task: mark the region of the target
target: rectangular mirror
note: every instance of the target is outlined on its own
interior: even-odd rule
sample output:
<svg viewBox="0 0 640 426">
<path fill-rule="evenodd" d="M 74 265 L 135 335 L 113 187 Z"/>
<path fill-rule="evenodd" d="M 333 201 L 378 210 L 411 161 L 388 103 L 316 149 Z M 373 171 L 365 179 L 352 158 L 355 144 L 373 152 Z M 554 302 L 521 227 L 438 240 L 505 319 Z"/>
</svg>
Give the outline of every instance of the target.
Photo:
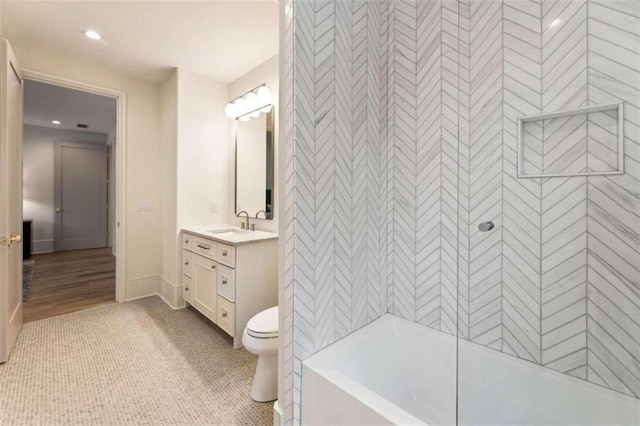
<svg viewBox="0 0 640 426">
<path fill-rule="evenodd" d="M 265 219 L 273 220 L 274 152 L 274 123 L 273 110 L 266 114 L 262 114 L 258 117 L 251 117 L 248 121 L 236 120 L 235 209 L 236 214 L 244 210 L 252 217 L 263 210 Z"/>
</svg>

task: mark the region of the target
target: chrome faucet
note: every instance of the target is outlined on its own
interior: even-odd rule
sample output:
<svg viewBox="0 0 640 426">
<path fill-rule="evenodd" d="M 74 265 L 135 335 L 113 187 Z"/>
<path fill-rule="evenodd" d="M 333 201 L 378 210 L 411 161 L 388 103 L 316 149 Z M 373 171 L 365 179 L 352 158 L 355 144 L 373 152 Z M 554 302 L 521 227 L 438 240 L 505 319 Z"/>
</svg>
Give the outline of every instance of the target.
<svg viewBox="0 0 640 426">
<path fill-rule="evenodd" d="M 266 218 L 266 214 L 265 210 L 261 210 L 257 212 L 255 216 L 256 219 L 260 218 L 258 217 L 260 213 L 263 213 L 266 220 L 267 216 Z"/>
<path fill-rule="evenodd" d="M 246 217 L 245 221 L 246 222 L 242 223 L 242 229 L 250 230 L 250 217 L 247 211 L 244 210 L 237 213 L 236 216 L 237 217 L 239 218 L 244 213 Z"/>
</svg>

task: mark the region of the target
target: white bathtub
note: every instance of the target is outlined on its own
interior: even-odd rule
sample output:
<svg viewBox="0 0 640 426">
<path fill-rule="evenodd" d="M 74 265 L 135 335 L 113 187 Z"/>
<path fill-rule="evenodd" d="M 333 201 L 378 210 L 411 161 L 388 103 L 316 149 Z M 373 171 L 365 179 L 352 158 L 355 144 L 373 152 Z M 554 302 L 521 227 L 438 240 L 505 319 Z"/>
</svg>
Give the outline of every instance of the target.
<svg viewBox="0 0 640 426">
<path fill-rule="evenodd" d="M 640 424 L 640 401 L 612 391 L 465 341 L 459 341 L 459 392 L 456 396 L 456 338 L 390 315 L 385 315 L 369 325 L 303 361 L 301 415 L 302 425 L 447 424 L 456 424 L 456 397 L 459 398 L 459 425 L 500 424 L 556 425 L 560 424 L 585 425 Z"/>
</svg>

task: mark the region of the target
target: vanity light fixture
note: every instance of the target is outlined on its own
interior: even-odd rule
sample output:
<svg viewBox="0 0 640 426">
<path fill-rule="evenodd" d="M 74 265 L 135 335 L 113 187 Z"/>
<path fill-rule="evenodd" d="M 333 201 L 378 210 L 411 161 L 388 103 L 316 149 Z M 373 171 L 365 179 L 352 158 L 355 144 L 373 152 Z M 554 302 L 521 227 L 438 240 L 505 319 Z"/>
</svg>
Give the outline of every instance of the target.
<svg viewBox="0 0 640 426">
<path fill-rule="evenodd" d="M 252 117 L 259 117 L 261 113 L 267 113 L 271 111 L 272 107 L 272 96 L 270 91 L 267 86 L 263 84 L 242 95 L 225 106 L 225 114 L 228 118 L 237 119 L 243 121 L 247 121 Z"/>
<path fill-rule="evenodd" d="M 85 36 L 93 40 L 99 40 L 101 39 L 101 35 L 96 31 L 92 30 L 84 30 L 83 33 Z"/>
</svg>

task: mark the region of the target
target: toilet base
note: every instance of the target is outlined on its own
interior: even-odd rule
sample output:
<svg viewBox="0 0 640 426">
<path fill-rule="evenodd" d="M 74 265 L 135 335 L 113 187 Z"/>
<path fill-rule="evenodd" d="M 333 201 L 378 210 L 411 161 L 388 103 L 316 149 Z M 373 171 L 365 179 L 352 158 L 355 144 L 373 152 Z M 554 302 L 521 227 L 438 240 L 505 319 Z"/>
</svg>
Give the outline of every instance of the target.
<svg viewBox="0 0 640 426">
<path fill-rule="evenodd" d="M 262 355 L 259 356 L 251 390 L 250 395 L 253 400 L 257 402 L 267 402 L 277 400 L 277 353 L 274 354 Z"/>
</svg>

